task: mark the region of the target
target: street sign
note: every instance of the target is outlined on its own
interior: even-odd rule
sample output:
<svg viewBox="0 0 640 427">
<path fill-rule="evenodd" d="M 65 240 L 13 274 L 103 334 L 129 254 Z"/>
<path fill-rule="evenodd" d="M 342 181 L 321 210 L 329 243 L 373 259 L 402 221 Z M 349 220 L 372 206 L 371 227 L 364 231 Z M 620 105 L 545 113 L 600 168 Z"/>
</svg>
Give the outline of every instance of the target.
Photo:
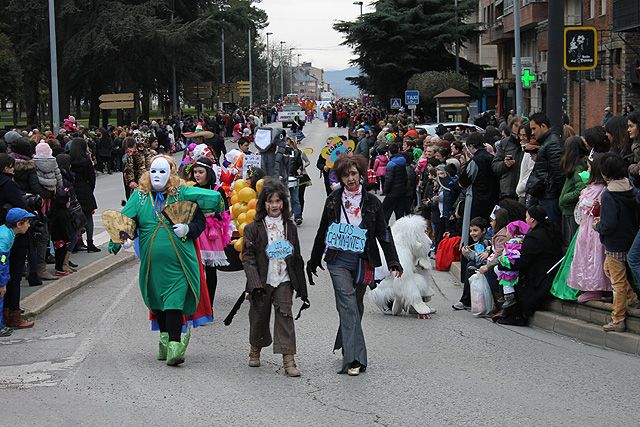
<svg viewBox="0 0 640 427">
<path fill-rule="evenodd" d="M 536 81 L 537 81 L 537 76 L 533 73 L 527 68 L 522 70 L 524 71 L 523 72 L 521 78 L 523 86 L 523 88 L 530 88 L 532 83 Z"/>
<path fill-rule="evenodd" d="M 408 109 L 411 110 L 416 110 L 417 106 L 418 105 L 412 104 L 410 105 L 408 105 Z"/>
<path fill-rule="evenodd" d="M 134 107 L 134 102 L 132 101 L 124 101 L 120 102 L 104 102 L 99 104 L 99 108 L 102 110 L 121 109 L 133 109 Z"/>
<path fill-rule="evenodd" d="M 534 65 L 533 57 L 521 57 L 521 67 L 522 69 L 526 68 L 530 68 L 533 69 Z M 516 62 L 516 58 L 512 56 L 512 74 L 516 75 L 516 66 L 515 68 Z"/>
<path fill-rule="evenodd" d="M 405 92 L 405 104 L 408 105 L 418 105 L 420 102 L 420 95 L 419 91 L 415 90 L 408 90 L 406 91 Z"/>
<path fill-rule="evenodd" d="M 390 108 L 393 109 L 399 110 L 400 109 L 402 105 L 402 101 L 401 98 L 391 98 L 390 101 Z"/>
<path fill-rule="evenodd" d="M 482 87 L 485 88 L 491 88 L 495 86 L 495 81 L 494 77 L 487 77 L 482 79 Z"/>
<path fill-rule="evenodd" d="M 564 28 L 564 68 L 571 71 L 580 70 L 591 70 L 596 68 L 598 60 L 598 52 L 597 48 L 598 44 L 598 34 L 595 27 L 585 26 L 568 26 Z"/>
<path fill-rule="evenodd" d="M 238 89 L 241 97 L 248 97 L 251 95 L 250 90 L 251 92 L 250 86 L 250 82 L 248 81 L 238 81 L 237 84 Z"/>
<path fill-rule="evenodd" d="M 115 93 L 111 94 L 104 94 L 99 97 L 100 102 L 106 102 L 129 101 L 134 101 L 134 94 L 132 93 Z"/>
</svg>

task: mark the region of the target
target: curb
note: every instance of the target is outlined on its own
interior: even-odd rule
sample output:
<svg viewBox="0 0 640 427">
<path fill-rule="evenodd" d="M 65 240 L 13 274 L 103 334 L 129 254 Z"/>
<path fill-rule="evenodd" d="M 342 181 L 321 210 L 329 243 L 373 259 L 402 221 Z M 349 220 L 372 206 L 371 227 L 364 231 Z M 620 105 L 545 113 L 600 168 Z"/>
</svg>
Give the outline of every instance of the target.
<svg viewBox="0 0 640 427">
<path fill-rule="evenodd" d="M 118 256 L 108 256 L 94 262 L 82 268 L 77 272 L 71 275 L 58 280 L 53 283 L 46 286 L 21 300 L 20 305 L 24 309 L 24 317 L 32 317 L 42 313 L 51 306 L 76 290 L 96 280 L 112 271 L 137 259 L 135 253 L 128 253 Z"/>
<path fill-rule="evenodd" d="M 634 355 L 640 355 L 640 336 L 636 334 L 627 332 L 620 333 L 614 332 L 605 332 L 600 325 L 598 325 L 552 312 L 546 311 L 537 311 L 531 320 L 530 325 L 537 328 L 542 329 L 561 335 L 573 338 L 582 343 L 602 348 L 615 350 Z"/>
</svg>

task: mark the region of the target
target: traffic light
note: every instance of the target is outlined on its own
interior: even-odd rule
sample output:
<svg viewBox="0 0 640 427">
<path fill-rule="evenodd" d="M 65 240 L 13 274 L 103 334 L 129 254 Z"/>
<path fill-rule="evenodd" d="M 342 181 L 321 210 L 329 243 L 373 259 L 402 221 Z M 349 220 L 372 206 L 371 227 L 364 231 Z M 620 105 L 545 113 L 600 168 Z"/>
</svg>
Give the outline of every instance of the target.
<svg viewBox="0 0 640 427">
<path fill-rule="evenodd" d="M 250 82 L 248 81 L 239 81 L 237 83 L 236 82 L 240 97 L 248 97 L 251 95 Z"/>
</svg>

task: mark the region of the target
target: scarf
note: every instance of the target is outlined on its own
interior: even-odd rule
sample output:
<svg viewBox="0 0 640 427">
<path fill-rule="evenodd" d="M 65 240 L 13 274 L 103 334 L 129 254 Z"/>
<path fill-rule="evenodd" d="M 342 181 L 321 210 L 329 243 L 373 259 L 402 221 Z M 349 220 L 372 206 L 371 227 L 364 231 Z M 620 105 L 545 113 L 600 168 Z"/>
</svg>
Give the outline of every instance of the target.
<svg viewBox="0 0 640 427">
<path fill-rule="evenodd" d="M 341 215 L 342 217 L 346 213 L 347 218 L 340 218 L 343 220 L 353 225 L 358 226 L 360 225 L 362 218 L 361 212 L 362 194 L 362 185 L 359 185 L 358 190 L 352 192 L 344 188 L 342 195 L 342 205 L 344 209 Z"/>
</svg>

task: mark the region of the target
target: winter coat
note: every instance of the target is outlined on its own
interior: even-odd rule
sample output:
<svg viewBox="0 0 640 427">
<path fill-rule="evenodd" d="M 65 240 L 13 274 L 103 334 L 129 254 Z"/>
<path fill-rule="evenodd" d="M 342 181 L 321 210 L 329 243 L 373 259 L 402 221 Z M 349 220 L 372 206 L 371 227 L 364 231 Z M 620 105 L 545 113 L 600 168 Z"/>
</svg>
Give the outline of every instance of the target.
<svg viewBox="0 0 640 427">
<path fill-rule="evenodd" d="M 375 172 L 376 176 L 380 177 L 385 176 L 386 171 L 386 167 L 389 161 L 389 158 L 385 155 L 378 155 L 375 161 L 373 168 Z"/>
<path fill-rule="evenodd" d="M 99 157 L 111 157 L 113 147 L 113 143 L 111 137 L 107 134 L 103 134 L 99 141 L 98 139 L 96 150 Z"/>
<path fill-rule="evenodd" d="M 560 170 L 560 162 L 563 152 L 563 146 L 559 137 L 550 131 L 537 141 L 541 147 L 538 152 L 535 163 L 527 184 L 527 193 L 539 199 L 558 199 L 561 192 L 564 181 L 564 177 Z"/>
<path fill-rule="evenodd" d="M 91 160 L 87 157 L 81 161 L 72 163 L 71 170 L 74 175 L 74 187 L 77 199 L 86 215 L 90 214 L 97 209 L 97 204 L 94 195 L 96 180 L 95 171 Z"/>
<path fill-rule="evenodd" d="M 637 203 L 638 191 L 630 183 L 628 179 L 624 179 L 609 182 L 606 189 L 601 195 L 600 221 L 596 224 L 596 230 L 600 235 L 600 241 L 604 245 L 606 250 L 610 252 L 628 252 L 632 244 L 637 233 L 639 224 Z"/>
<path fill-rule="evenodd" d="M 586 186 L 586 184 L 578 174 L 588 169 L 585 162 L 582 164 L 578 165 L 572 177 L 566 179 L 559 197 L 559 205 L 562 215 L 567 216 L 572 216 L 576 205 L 580 197 L 580 193 Z"/>
<path fill-rule="evenodd" d="M 129 184 L 133 182 L 137 184 L 142 176 L 146 171 L 146 160 L 144 154 L 136 150 L 131 154 L 126 154 L 126 159 L 124 163 L 123 178 L 125 187 L 129 187 Z"/>
<path fill-rule="evenodd" d="M 303 169 L 303 164 L 301 154 L 302 154 L 300 150 L 295 150 L 294 148 L 292 155 L 289 159 L 288 166 L 288 175 L 291 177 L 296 177 L 300 175 L 299 170 Z"/>
<path fill-rule="evenodd" d="M 508 138 L 503 139 L 497 146 L 497 150 L 492 162 L 492 169 L 495 175 L 499 178 L 500 184 L 500 199 L 507 197 L 517 199 L 516 188 L 518 184 L 520 173 L 520 165 L 524 153 L 518 140 L 513 135 Z M 511 167 L 507 167 L 504 162 L 506 156 L 510 156 L 515 162 Z"/>
<path fill-rule="evenodd" d="M 36 166 L 36 170 L 39 182 L 45 188 L 50 191 L 55 191 L 56 188 L 63 188 L 63 183 L 62 176 L 56 160 L 54 156 L 46 157 L 39 157 L 37 154 L 33 159 Z"/>
<path fill-rule="evenodd" d="M 386 167 L 384 188 L 383 191 L 384 194 L 398 197 L 406 194 L 407 183 L 408 179 L 406 169 L 406 160 L 402 154 L 395 154 L 390 159 Z"/>
<path fill-rule="evenodd" d="M 256 289 L 262 289 L 267 284 L 269 260 L 265 250 L 268 244 L 268 235 L 263 221 L 256 221 L 247 225 L 245 229 L 243 244 L 243 267 L 247 278 L 246 287 L 246 292 L 251 292 Z M 290 220 L 284 223 L 286 238 L 293 246 L 293 254 L 285 259 L 288 274 L 293 288 L 296 292 L 297 297 L 306 299 L 308 295 L 307 290 L 306 277 L 304 273 L 304 261 L 302 257 L 297 232 L 297 226 Z"/>
<path fill-rule="evenodd" d="M 400 264 L 391 231 L 386 222 L 382 208 L 382 204 L 378 198 L 362 189 L 362 221 L 360 226 L 368 230 L 365 244 L 364 253 L 373 268 L 382 266 L 382 262 L 376 241 L 381 245 L 388 268 L 398 267 L 403 268 Z M 325 246 L 326 233 L 331 224 L 340 222 L 341 217 L 343 188 L 339 188 L 331 193 L 326 200 L 320 224 L 314 242 L 309 262 L 310 266 L 320 266 Z M 339 251 L 328 247 L 324 261 L 330 263 L 334 261 Z"/>
<path fill-rule="evenodd" d="M 368 142 L 367 138 L 363 137 L 358 142 L 355 149 L 354 154 L 360 154 L 364 156 L 367 160 L 369 159 L 370 151 L 369 143 Z"/>
<path fill-rule="evenodd" d="M 466 188 L 471 187 L 472 193 L 471 214 L 469 220 L 479 216 L 487 218 L 494 207 L 498 199 L 497 191 L 498 187 L 497 179 L 492 170 L 492 166 L 493 156 L 487 152 L 483 147 L 476 151 L 471 160 L 467 163 L 465 168 L 459 177 L 459 183 L 461 187 Z"/>
<path fill-rule="evenodd" d="M 44 191 L 39 181 L 36 169 L 35 163 L 31 158 L 11 152 L 9 155 L 15 159 L 14 174 L 14 180 L 20 189 L 26 193 L 28 193 L 42 196 Z"/>
<path fill-rule="evenodd" d="M 17 207 L 25 209 L 26 205 L 23 198 L 24 193 L 18 186 L 11 177 L 3 173 L 0 173 L 0 211 L 1 213 L 0 222 L 4 222 L 5 217 L 7 212 L 10 208 Z"/>
</svg>

